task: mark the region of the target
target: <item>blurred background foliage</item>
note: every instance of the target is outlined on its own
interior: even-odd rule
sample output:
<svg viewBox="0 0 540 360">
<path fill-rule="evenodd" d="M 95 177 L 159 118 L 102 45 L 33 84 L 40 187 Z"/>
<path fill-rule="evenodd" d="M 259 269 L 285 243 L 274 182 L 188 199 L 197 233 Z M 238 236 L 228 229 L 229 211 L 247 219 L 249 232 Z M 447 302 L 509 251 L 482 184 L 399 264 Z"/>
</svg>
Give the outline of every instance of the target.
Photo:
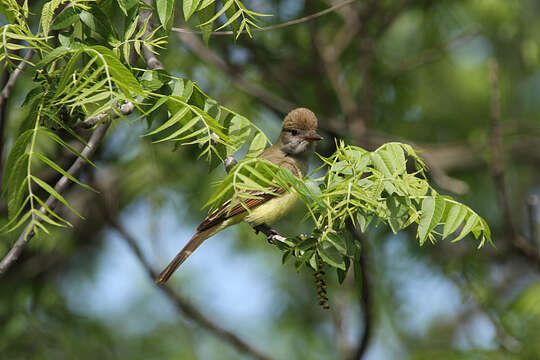
<svg viewBox="0 0 540 360">
<path fill-rule="evenodd" d="M 245 224 L 210 239 L 172 279 L 172 287 L 224 328 L 229 329 L 257 349 L 275 359 L 329 359 L 354 357 L 365 329 L 370 329 L 365 359 L 540 359 L 540 238 L 533 239 L 540 218 L 532 202 L 539 193 L 540 157 L 540 3 L 533 0 L 389 0 L 385 1 L 359 0 L 309 22 L 241 37 L 235 42 L 231 36 L 213 36 L 206 49 L 193 24 L 183 22 L 182 7 L 177 0 L 174 26 L 184 30 L 171 33 L 168 47 L 159 54 L 165 68 L 173 75 L 195 80 L 208 95 L 253 121 L 274 141 L 283 115 L 294 106 L 306 106 L 317 114 L 325 140 L 317 150 L 326 157 L 334 151 L 334 137 L 372 150 L 387 140 L 407 141 L 423 152 L 431 170 L 429 176 L 438 190 L 469 205 L 489 222 L 496 246 L 478 250 L 471 238 L 454 244 L 446 242 L 419 247 L 412 232 L 393 235 L 388 228 L 371 226 L 365 234 L 370 303 L 362 306 L 359 283 L 350 275 L 340 287 L 334 272 L 328 274 L 331 311 L 318 307 L 311 271 L 304 269 L 297 274 L 292 264 L 281 265 L 280 253 Z M 212 184 L 225 175 L 221 166 L 209 173 L 208 163 L 197 159 L 198 149 L 186 146 L 173 153 L 171 144 L 154 144 L 142 137 L 147 125 L 117 120 L 95 158 L 98 168 L 85 171 L 82 179 L 101 190 L 99 195 L 74 186 L 66 196 L 87 219 L 82 220 L 64 212 L 75 228 L 33 238 L 20 259 L 0 281 L 0 359 L 228 359 L 251 358 L 193 321 L 185 318 L 170 299 L 157 291 L 142 266 L 103 210 L 105 202 L 135 239 L 154 268 L 162 267 L 183 245 L 205 213 L 200 209 L 212 191 Z M 339 3 L 333 1 L 249 0 L 250 10 L 274 15 L 263 19 L 262 25 L 276 24 L 307 16 Z M 501 205 L 502 192 L 493 177 L 492 102 L 499 88 L 508 212 Z M 4 157 L 12 134 L 26 115 L 19 107 L 33 74 L 25 74 L 18 81 L 5 115 Z M 310 222 L 301 223 L 304 209 L 300 209 L 275 226 L 285 235 L 310 232 Z M 6 253 L 18 234 L 1 234 L 0 254 Z M 490 64 L 498 63 L 498 89 L 490 81 Z M 30 1 L 30 10 L 38 14 L 44 1 Z"/>
</svg>

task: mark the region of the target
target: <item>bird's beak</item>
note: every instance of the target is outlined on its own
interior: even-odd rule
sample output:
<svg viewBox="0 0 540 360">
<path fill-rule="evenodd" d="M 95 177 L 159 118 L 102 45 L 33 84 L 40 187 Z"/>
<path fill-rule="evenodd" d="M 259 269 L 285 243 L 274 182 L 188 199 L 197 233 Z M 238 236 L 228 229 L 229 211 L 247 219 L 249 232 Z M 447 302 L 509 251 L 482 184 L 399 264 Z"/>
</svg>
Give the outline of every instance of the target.
<svg viewBox="0 0 540 360">
<path fill-rule="evenodd" d="M 310 131 L 301 137 L 305 140 L 312 141 L 318 141 L 323 140 L 323 137 L 318 134 L 314 131 Z"/>
</svg>

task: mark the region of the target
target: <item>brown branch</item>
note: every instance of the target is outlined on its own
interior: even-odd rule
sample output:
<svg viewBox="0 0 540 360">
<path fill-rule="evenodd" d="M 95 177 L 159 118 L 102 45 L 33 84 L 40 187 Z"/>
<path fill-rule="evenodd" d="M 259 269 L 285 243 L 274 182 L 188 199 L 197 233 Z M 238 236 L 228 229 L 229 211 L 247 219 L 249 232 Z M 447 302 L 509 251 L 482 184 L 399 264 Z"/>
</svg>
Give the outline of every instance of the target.
<svg viewBox="0 0 540 360">
<path fill-rule="evenodd" d="M 540 265 L 540 254 L 537 249 L 524 239 L 517 231 L 515 227 L 508 189 L 505 181 L 504 152 L 502 133 L 500 105 L 499 74 L 499 67 L 497 62 L 493 61 L 489 67 L 491 95 L 491 124 L 490 143 L 492 151 L 491 167 L 491 171 L 494 182 L 499 194 L 499 201 L 503 214 L 505 231 L 510 238 L 511 244 L 517 250 L 524 256 L 538 265 Z"/>
<path fill-rule="evenodd" d="M 269 108 L 281 114 L 285 114 L 297 106 L 295 104 L 272 93 L 262 87 L 247 79 L 240 73 L 236 72 L 218 55 L 212 50 L 204 45 L 201 39 L 196 35 L 189 33 L 178 33 L 178 36 L 185 46 L 206 63 L 210 64 L 222 72 L 228 79 L 232 83 L 240 90 L 248 95 L 257 99 Z M 445 162 L 446 156 L 438 156 L 439 152 L 435 153 L 435 148 L 433 152 L 427 151 L 422 154 L 426 159 L 433 179 L 441 188 L 458 194 L 462 194 L 468 190 L 467 184 L 460 180 L 449 177 L 446 173 L 446 166 L 439 165 Z M 321 119 L 320 124 L 320 129 L 336 136 L 340 136 L 347 131 L 346 127 L 338 124 L 343 123 L 343 118 L 334 118 L 330 119 Z M 381 145 L 386 141 L 396 141 L 396 137 L 389 137 L 385 138 L 374 136 L 369 132 L 369 143 L 377 147 Z M 468 157 L 473 153 L 469 147 L 462 146 L 459 158 Z M 424 146 L 419 145 L 417 148 L 425 150 Z M 358 145 L 365 145 L 365 142 L 357 142 Z M 352 113 L 359 107 L 355 105 Z M 432 159 L 427 159 L 431 156 Z M 478 163 L 479 160 L 473 163 Z"/>
<path fill-rule="evenodd" d="M 354 282 L 354 276 L 353 271 L 348 271 L 342 284 L 337 290 L 332 300 L 333 307 L 332 318 L 335 330 L 337 347 L 342 356 L 340 358 L 347 359 L 351 358 L 356 349 L 354 344 L 352 344 L 348 337 L 348 331 L 346 319 L 347 317 L 347 309 L 350 305 L 349 293 L 354 290 L 355 285 Z"/>
<path fill-rule="evenodd" d="M 150 69 L 155 70 L 164 69 L 163 65 L 157 58 L 155 53 L 152 47 L 145 46 L 142 47 L 143 52 L 143 56 L 147 64 Z M 152 18 L 153 12 L 149 10 L 144 10 L 146 11 L 141 11 L 141 15 L 139 19 L 138 26 L 140 29 L 145 23 L 150 16 Z M 145 32 L 143 38 L 147 38 L 151 33 L 153 29 L 152 21 L 149 21 L 146 27 Z M 151 7 L 153 7 L 153 0 L 144 0 L 145 3 Z"/>
<path fill-rule="evenodd" d="M 258 99 L 271 109 L 281 114 L 285 114 L 296 107 L 296 105 L 271 93 L 263 87 L 258 85 L 247 79 L 229 67 L 226 62 L 213 51 L 205 46 L 200 38 L 193 34 L 187 33 L 178 33 L 179 39 L 194 53 L 201 58 L 204 62 L 214 66 L 224 73 L 233 84 L 241 90 Z"/>
<path fill-rule="evenodd" d="M 30 223 L 23 231 L 13 246 L 0 263 L 0 275 L 3 275 L 8 269 L 17 259 L 20 255 L 23 249 L 35 234 L 35 223 Z M 81 152 L 84 157 L 89 158 L 93 155 L 110 125 L 111 120 L 106 120 L 95 129 L 86 145 Z M 78 157 L 66 172 L 76 178 L 87 162 L 82 157 Z M 50 194 L 45 203 L 46 207 L 43 206 L 38 210 L 46 215 L 47 212 L 46 208 L 53 210 L 56 206 L 59 200 L 54 196 Z M 67 188 L 70 181 L 67 176 L 62 176 L 55 185 L 54 188 L 57 193 L 62 194 Z M 132 103 L 126 103 L 120 107 L 120 112 L 125 115 L 132 113 L 135 107 Z M 40 222 L 42 218 L 36 217 L 33 222 Z M 116 116 L 111 116 L 111 118 Z"/>
<path fill-rule="evenodd" d="M 183 296 L 166 284 L 156 285 L 163 292 L 182 314 L 217 337 L 228 343 L 238 351 L 246 354 L 260 360 L 271 360 L 272 358 L 256 349 L 232 332 L 225 329 L 208 318 L 198 309 L 184 298 Z M 118 219 L 112 208 L 109 204 L 114 203 L 109 196 L 101 196 L 103 210 L 105 214 L 105 218 L 113 229 L 119 234 L 134 253 L 148 275 L 150 282 L 155 284 L 154 279 L 158 278 L 158 272 L 154 270 L 151 264 L 146 258 L 139 247 L 136 240 L 125 228 Z"/>
<path fill-rule="evenodd" d="M 390 76 L 391 78 L 395 78 L 405 73 L 427 64 L 435 62 L 443 58 L 446 51 L 448 51 L 465 44 L 469 41 L 473 39 L 481 33 L 480 29 L 476 27 L 473 27 L 462 32 L 456 36 L 448 40 L 443 44 L 437 46 L 423 51 L 417 55 L 401 64 Z"/>
<path fill-rule="evenodd" d="M 500 104 L 499 75 L 499 70 L 498 63 L 494 61 L 489 66 L 491 97 L 490 112 L 491 110 L 491 123 L 490 144 L 492 152 L 491 167 L 492 176 L 499 193 L 499 198 L 504 217 L 506 230 L 510 235 L 512 239 L 516 238 L 516 232 L 513 220 L 513 216 L 507 188 L 504 177 L 504 153 L 502 135 Z"/>
<path fill-rule="evenodd" d="M 0 94 L 0 163 L 1 165 L 3 160 L 4 140 L 4 134 L 6 126 L 6 116 L 8 99 L 10 95 L 11 91 L 20 75 L 26 67 L 28 62 L 33 55 L 35 51 L 31 48 L 15 69 L 9 76 L 6 81 Z M 3 170 L 3 166 L 0 166 L 0 177 L 2 176 Z"/>
<path fill-rule="evenodd" d="M 369 259 L 367 242 L 364 237 L 359 231 L 359 226 L 355 221 L 355 225 L 348 219 L 347 224 L 348 230 L 355 240 L 361 244 L 361 252 L 358 260 L 361 271 L 362 282 L 361 287 L 361 301 L 363 313 L 363 330 L 360 336 L 355 354 L 351 359 L 359 360 L 363 358 L 370 342 L 373 324 L 373 313 L 371 295 L 371 285 L 368 266 Z"/>
<path fill-rule="evenodd" d="M 531 244 L 537 247 L 540 254 L 540 237 L 539 224 L 537 219 L 538 209 L 538 196 L 534 195 L 530 195 L 527 200 L 527 209 L 529 226 L 530 240 Z"/>
<path fill-rule="evenodd" d="M 365 119 L 359 116 L 360 110 L 356 100 L 352 91 L 348 85 L 346 79 L 342 76 L 343 72 L 339 63 L 339 58 L 344 50 L 347 48 L 354 36 L 361 28 L 357 17 L 351 12 L 350 16 L 345 17 L 345 23 L 335 37 L 338 41 L 329 42 L 324 40 L 322 31 L 315 31 L 314 38 L 314 43 L 328 78 L 339 102 L 342 110 L 349 124 L 354 123 L 355 125 L 354 134 L 356 138 L 364 134 L 366 130 Z"/>
<path fill-rule="evenodd" d="M 358 0 L 346 0 L 331 7 L 316 13 L 297 19 L 278 24 L 272 25 L 267 27 L 257 28 L 250 29 L 251 32 L 260 32 L 278 29 L 310 21 L 334 11 L 347 5 L 351 4 Z M 183 28 L 173 27 L 171 30 L 178 33 L 191 34 L 203 34 L 203 31 L 195 31 Z M 233 31 L 214 31 L 210 33 L 213 35 L 234 35 Z M 245 29 L 241 34 L 249 34 Z"/>
</svg>

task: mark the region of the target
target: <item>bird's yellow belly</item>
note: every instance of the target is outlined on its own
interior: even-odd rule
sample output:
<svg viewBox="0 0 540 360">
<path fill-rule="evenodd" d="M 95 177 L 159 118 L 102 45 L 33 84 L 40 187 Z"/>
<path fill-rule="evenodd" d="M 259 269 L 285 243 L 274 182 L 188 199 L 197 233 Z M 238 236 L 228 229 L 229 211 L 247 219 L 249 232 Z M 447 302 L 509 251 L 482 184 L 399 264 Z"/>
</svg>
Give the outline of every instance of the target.
<svg viewBox="0 0 540 360">
<path fill-rule="evenodd" d="M 284 195 L 270 200 L 252 210 L 244 219 L 246 221 L 253 226 L 259 225 L 263 223 L 270 224 L 278 220 L 286 214 L 295 204 L 297 200 L 296 194 L 288 193 Z"/>
</svg>

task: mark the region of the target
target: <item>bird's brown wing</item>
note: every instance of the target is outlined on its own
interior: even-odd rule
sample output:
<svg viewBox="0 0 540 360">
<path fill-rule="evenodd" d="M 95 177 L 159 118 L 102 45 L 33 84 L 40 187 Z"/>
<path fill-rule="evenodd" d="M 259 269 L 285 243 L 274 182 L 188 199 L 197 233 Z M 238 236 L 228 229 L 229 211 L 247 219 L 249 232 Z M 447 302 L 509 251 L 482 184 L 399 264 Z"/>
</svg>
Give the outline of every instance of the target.
<svg viewBox="0 0 540 360">
<path fill-rule="evenodd" d="M 246 191 L 246 193 L 252 196 L 256 196 L 258 198 L 251 198 L 240 200 L 231 208 L 231 199 L 227 200 L 219 209 L 217 209 L 207 216 L 202 223 L 198 226 L 197 231 L 203 231 L 212 227 L 230 218 L 247 211 L 246 208 L 253 209 L 273 198 L 281 195 L 285 193 L 285 189 L 276 187 L 270 187 L 269 192 L 255 191 Z"/>
</svg>

